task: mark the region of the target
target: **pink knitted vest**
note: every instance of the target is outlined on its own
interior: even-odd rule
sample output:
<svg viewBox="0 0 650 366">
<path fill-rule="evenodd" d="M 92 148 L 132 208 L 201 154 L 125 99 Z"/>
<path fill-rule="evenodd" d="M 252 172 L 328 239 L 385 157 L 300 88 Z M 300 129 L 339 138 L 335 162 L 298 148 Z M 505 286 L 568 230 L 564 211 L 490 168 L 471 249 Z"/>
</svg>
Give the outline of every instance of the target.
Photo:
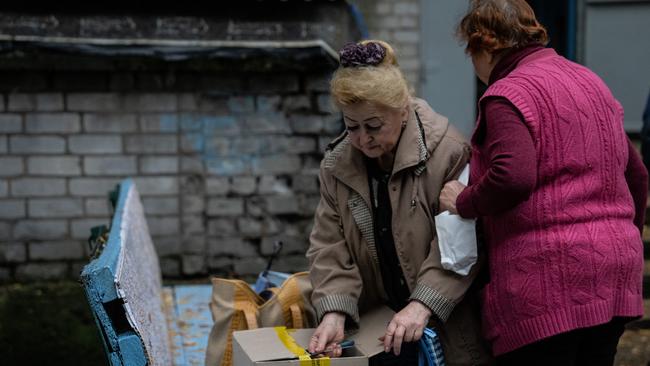
<svg viewBox="0 0 650 366">
<path fill-rule="evenodd" d="M 509 75 L 490 86 L 483 97 L 498 96 L 508 99 L 521 113 L 533 137 L 537 153 L 537 184 L 530 198 L 513 209 L 496 216 L 482 217 L 488 251 L 490 282 L 481 294 L 485 337 L 492 342 L 494 355 L 499 355 L 544 338 L 575 329 L 605 323 L 615 316 L 638 316 L 643 314 L 642 289 L 643 255 L 639 230 L 633 225 L 634 207 L 624 174 L 628 158 L 626 137 L 623 127 L 623 110 L 604 83 L 591 71 L 558 55 L 551 49 L 545 49 L 525 57 Z M 480 143 L 473 138 L 471 181 L 485 174 L 489 162 Z M 475 129 L 482 128 L 480 115 Z"/>
</svg>

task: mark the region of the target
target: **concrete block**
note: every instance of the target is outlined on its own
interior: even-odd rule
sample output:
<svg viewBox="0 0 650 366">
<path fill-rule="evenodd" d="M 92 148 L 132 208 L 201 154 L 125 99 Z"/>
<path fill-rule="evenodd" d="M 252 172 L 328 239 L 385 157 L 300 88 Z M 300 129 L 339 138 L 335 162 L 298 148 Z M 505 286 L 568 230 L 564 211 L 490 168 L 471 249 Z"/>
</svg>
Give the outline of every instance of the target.
<svg viewBox="0 0 650 366">
<path fill-rule="evenodd" d="M 339 136 L 345 129 L 345 125 L 342 118 L 341 114 L 335 112 L 335 114 L 324 116 L 323 132 L 327 135 Z"/>
<path fill-rule="evenodd" d="M 293 154 L 314 153 L 318 152 L 318 148 L 317 139 L 314 137 L 293 136 L 291 137 L 287 137 L 281 140 L 282 141 L 276 145 L 282 149 L 277 152 Z"/>
<path fill-rule="evenodd" d="M 379 1 L 375 3 L 375 10 L 378 15 L 386 15 L 390 13 L 392 11 L 390 2 L 383 2 Z"/>
<path fill-rule="evenodd" d="M 208 158 L 205 162 L 206 170 L 209 174 L 219 176 L 231 176 L 248 174 L 251 170 L 250 162 L 251 158 L 246 156 L 242 156 L 238 157 Z"/>
<path fill-rule="evenodd" d="M 0 221 L 0 240 L 9 240 L 11 237 L 12 232 L 10 223 L 5 221 Z"/>
<path fill-rule="evenodd" d="M 58 239 L 65 238 L 68 234 L 68 226 L 66 220 L 21 220 L 16 223 L 13 229 L 13 238 L 18 239 Z"/>
<path fill-rule="evenodd" d="M 9 200 L 0 200 L 0 219 L 11 219 L 26 218 L 26 204 L 25 200 L 19 199 L 11 199 Z"/>
<path fill-rule="evenodd" d="M 23 132 L 23 126 L 22 117 L 20 114 L 16 114 L 2 113 L 0 116 L 0 134 L 19 133 Z"/>
<path fill-rule="evenodd" d="M 180 234 L 180 220 L 178 216 L 165 216 L 161 217 L 155 216 L 147 216 L 147 221 L 150 233 L 157 236 L 167 235 L 171 235 Z"/>
<path fill-rule="evenodd" d="M 8 96 L 8 103 L 7 107 L 8 111 L 36 111 L 36 101 L 35 94 L 15 93 L 10 93 Z"/>
<path fill-rule="evenodd" d="M 23 160 L 21 157 L 14 157 L 4 156 L 0 155 L 0 177 L 6 177 L 17 176 L 22 175 L 24 171 Z"/>
<path fill-rule="evenodd" d="M 161 270 L 163 277 L 168 277 L 175 278 L 180 277 L 181 273 L 181 268 L 180 261 L 175 258 L 161 258 L 159 262 Z"/>
<path fill-rule="evenodd" d="M 207 205 L 207 214 L 210 216 L 236 216 L 244 214 L 244 203 L 243 199 L 239 198 L 209 198 Z"/>
<path fill-rule="evenodd" d="M 186 153 L 197 153 L 203 151 L 206 144 L 206 137 L 201 133 L 183 133 L 180 137 L 180 146 L 181 152 Z"/>
<path fill-rule="evenodd" d="M 68 268 L 67 263 L 28 263 L 30 264 L 21 265 L 16 268 L 16 279 L 20 281 L 49 280 L 59 280 L 63 279 L 67 276 Z"/>
<path fill-rule="evenodd" d="M 282 101 L 281 97 L 277 95 L 271 96 L 265 96 L 263 95 L 256 98 L 256 105 L 258 113 L 274 113 L 280 111 L 281 101 Z"/>
<path fill-rule="evenodd" d="M 194 111 L 198 110 L 199 100 L 199 95 L 192 93 L 181 93 L 177 94 L 178 102 L 178 108 L 180 112 L 189 111 Z"/>
<path fill-rule="evenodd" d="M 246 199 L 246 204 L 245 202 L 246 210 L 246 214 L 256 218 L 260 218 L 267 214 L 265 207 L 265 203 L 262 197 L 258 196 L 254 196 Z"/>
<path fill-rule="evenodd" d="M 101 196 L 105 197 L 111 191 L 121 182 L 121 178 L 72 178 L 69 183 L 70 193 L 74 196 Z M 138 188 L 140 190 L 139 185 Z"/>
<path fill-rule="evenodd" d="M 81 126 L 79 114 L 73 113 L 27 113 L 25 119 L 26 132 L 31 133 L 62 133 L 67 134 L 81 132 Z"/>
<path fill-rule="evenodd" d="M 36 107 L 36 111 L 61 111 L 64 109 L 64 105 L 63 94 L 59 93 L 35 93 Z"/>
<path fill-rule="evenodd" d="M 394 33 L 394 37 L 397 42 L 399 42 L 409 44 L 418 43 L 420 40 L 419 34 L 419 30 L 415 29 L 416 30 L 408 31 L 397 31 Z"/>
<path fill-rule="evenodd" d="M 70 151 L 75 154 L 108 154 L 121 153 L 122 149 L 122 136 L 104 135 L 83 135 L 81 136 L 70 136 L 68 139 Z"/>
<path fill-rule="evenodd" d="M 84 211 L 83 208 L 83 200 L 79 198 L 54 198 L 50 199 L 30 199 L 28 205 L 29 218 L 66 218 L 79 217 L 83 216 Z"/>
<path fill-rule="evenodd" d="M 252 257 L 248 258 L 243 258 L 239 260 L 235 261 L 234 270 L 236 274 L 244 276 L 248 275 L 251 276 L 255 276 L 265 269 L 266 265 L 266 260 L 260 257 Z"/>
<path fill-rule="evenodd" d="M 83 124 L 85 132 L 94 133 L 128 133 L 137 131 L 136 114 L 118 113 L 83 113 Z"/>
<path fill-rule="evenodd" d="M 179 193 L 179 184 L 178 177 L 174 176 L 158 176 L 154 177 L 138 177 L 134 179 L 141 196 L 156 195 L 174 195 Z"/>
<path fill-rule="evenodd" d="M 228 98 L 227 105 L 230 112 L 235 114 L 242 113 L 253 113 L 255 110 L 255 100 L 253 96 L 232 96 Z"/>
<path fill-rule="evenodd" d="M 254 238 L 258 238 L 276 234 L 280 231 L 280 224 L 274 219 L 267 217 L 261 219 L 245 217 L 239 217 L 237 220 L 237 226 L 240 234 L 245 237 Z"/>
<path fill-rule="evenodd" d="M 83 259 L 85 254 L 82 241 L 54 241 L 56 242 L 30 243 L 29 246 L 29 252 L 30 260 L 44 260 L 49 261 Z"/>
<path fill-rule="evenodd" d="M 205 218 L 201 215 L 197 215 L 183 214 L 185 215 L 181 218 L 182 232 L 184 236 L 190 235 L 203 237 L 203 235 L 206 231 Z"/>
<path fill-rule="evenodd" d="M 120 91 L 124 92 L 133 90 L 135 86 L 134 76 L 132 73 L 124 72 L 112 72 L 109 77 L 109 90 L 114 91 Z"/>
<path fill-rule="evenodd" d="M 105 198 L 87 198 L 84 200 L 85 214 L 88 216 L 99 216 L 108 217 L 112 211 L 109 208 L 109 201 Z"/>
<path fill-rule="evenodd" d="M 281 256 L 292 254 L 304 254 L 309 246 L 309 238 L 286 235 L 275 235 L 277 236 L 264 237 L 261 242 L 260 249 L 262 255 L 272 255 L 274 248 L 274 243 L 280 240 L 283 244 Z"/>
<path fill-rule="evenodd" d="M 8 140 L 7 136 L 0 135 L 0 154 L 4 154 L 8 153 Z"/>
<path fill-rule="evenodd" d="M 257 186 L 257 177 L 247 177 L 243 176 L 241 177 L 233 177 L 231 180 L 231 191 L 238 195 L 249 195 L 255 193 Z"/>
<path fill-rule="evenodd" d="M 265 175 L 260 178 L 258 186 L 258 193 L 263 195 L 272 194 L 287 194 L 292 191 L 287 181 L 283 179 L 280 179 L 274 176 L 269 175 Z"/>
<path fill-rule="evenodd" d="M 279 113 L 265 112 L 267 113 L 262 113 L 247 115 L 244 119 L 245 126 L 247 132 L 256 133 L 291 133 L 291 128 L 289 122 L 283 113 Z"/>
<path fill-rule="evenodd" d="M 261 74 L 251 75 L 249 82 L 249 88 L 260 94 L 285 94 L 298 92 L 300 88 L 300 83 L 296 74 L 264 73 L 266 74 Z"/>
<path fill-rule="evenodd" d="M 178 153 L 178 138 L 174 135 L 134 135 L 125 137 L 125 152 L 132 153 L 156 154 L 161 153 Z"/>
<path fill-rule="evenodd" d="M 318 176 L 314 175 L 307 175 L 299 174 L 301 175 L 296 175 L 292 177 L 292 186 L 293 190 L 297 193 L 319 193 L 319 183 Z"/>
<path fill-rule="evenodd" d="M 164 133 L 174 133 L 178 131 L 179 127 L 179 122 L 177 114 L 162 114 L 156 113 L 154 114 L 140 114 L 140 127 L 143 132 Z"/>
<path fill-rule="evenodd" d="M 310 114 L 292 114 L 289 118 L 291 129 L 294 133 L 301 134 L 317 134 L 321 133 L 324 128 L 324 120 L 323 116 Z"/>
<path fill-rule="evenodd" d="M 66 184 L 65 179 L 61 178 L 20 178 L 12 181 L 11 186 L 11 194 L 16 197 L 39 196 L 60 196 L 66 194 Z"/>
<path fill-rule="evenodd" d="M 33 136 L 17 135 L 10 137 L 10 151 L 14 154 L 61 154 L 65 152 L 65 140 L 63 137 L 55 136 Z"/>
<path fill-rule="evenodd" d="M 325 93 L 330 91 L 330 85 L 331 75 L 327 74 L 312 74 L 307 77 L 305 81 L 305 87 L 307 91 L 318 92 L 323 92 Z"/>
<path fill-rule="evenodd" d="M 192 255 L 188 254 L 182 256 L 182 271 L 184 275 L 197 275 L 206 273 L 207 267 L 206 260 L 203 255 Z"/>
<path fill-rule="evenodd" d="M 182 212 L 185 214 L 192 214 L 203 213 L 205 210 L 205 197 L 201 195 L 184 195 L 181 197 L 182 207 Z"/>
<path fill-rule="evenodd" d="M 179 214 L 179 197 L 143 197 L 142 201 L 146 215 L 164 215 L 168 214 L 177 215 Z"/>
<path fill-rule="evenodd" d="M 204 172 L 203 160 L 199 157 L 193 156 L 182 156 L 180 159 L 180 172 L 187 174 L 197 174 L 202 175 Z"/>
<path fill-rule="evenodd" d="M 308 95 L 294 95 L 292 96 L 288 96 L 284 97 L 283 102 L 283 110 L 287 112 L 306 111 L 311 109 L 311 101 Z"/>
<path fill-rule="evenodd" d="M 40 175 L 67 176 L 74 176 L 81 175 L 81 166 L 79 157 L 71 156 L 51 156 L 45 157 L 38 156 L 34 157 L 28 157 L 27 164 L 29 174 L 37 176 Z"/>
<path fill-rule="evenodd" d="M 26 246 L 21 243 L 0 243 L 0 263 L 19 263 L 27 261 L 27 253 Z"/>
<path fill-rule="evenodd" d="M 290 195 L 283 195 L 281 196 L 275 196 L 265 197 L 266 204 L 266 208 L 268 212 L 274 215 L 292 215 L 300 213 L 300 208 L 298 202 L 297 197 Z"/>
<path fill-rule="evenodd" d="M 236 222 L 234 218 L 217 218 L 215 219 L 209 219 L 207 222 L 207 229 L 208 235 L 212 236 L 223 237 L 234 236 L 237 232 Z"/>
<path fill-rule="evenodd" d="M 293 155 L 270 155 L 268 156 L 254 157 L 252 160 L 252 170 L 254 174 L 289 174 L 297 172 L 301 169 L 301 162 L 300 157 Z"/>
<path fill-rule="evenodd" d="M 285 272 L 290 273 L 300 272 L 309 270 L 309 263 L 307 259 L 304 254 L 298 254 L 294 255 L 283 255 L 278 258 L 277 262 L 273 262 L 273 269 L 277 271 Z"/>
<path fill-rule="evenodd" d="M 313 217 L 313 216 L 320 201 L 320 195 L 314 195 L 310 195 L 300 196 L 299 202 L 300 212 L 301 215 L 307 217 Z"/>
<path fill-rule="evenodd" d="M 73 111 L 90 112 L 109 111 L 107 112 L 115 111 L 115 112 L 123 110 L 123 102 L 122 95 L 115 93 L 69 93 L 67 96 L 67 110 Z"/>
<path fill-rule="evenodd" d="M 206 192 L 209 195 L 224 195 L 229 192 L 230 188 L 229 178 L 207 178 L 205 182 Z"/>
<path fill-rule="evenodd" d="M 317 108 L 316 108 L 319 112 L 326 113 L 336 113 L 340 112 L 332 100 L 330 94 L 323 93 L 325 94 L 318 94 L 316 97 L 316 102 Z"/>
<path fill-rule="evenodd" d="M 4 197 L 8 196 L 9 190 L 9 184 L 7 180 L 0 179 L 0 197 Z"/>
<path fill-rule="evenodd" d="M 233 136 L 241 134 L 243 122 L 242 122 L 233 116 L 229 115 L 221 115 L 193 114 L 192 118 L 198 119 L 202 122 L 203 133 L 206 138 L 209 138 L 213 136 Z"/>
<path fill-rule="evenodd" d="M 257 248 L 249 241 L 236 237 L 232 237 L 230 238 L 221 238 L 214 240 L 212 240 L 208 243 L 207 252 L 209 256 L 223 256 L 246 257 L 258 256 Z"/>
<path fill-rule="evenodd" d="M 140 172 L 146 174 L 174 173 L 178 173 L 179 169 L 179 160 L 177 156 L 157 157 L 147 156 L 140 158 Z"/>
<path fill-rule="evenodd" d="M 247 136 L 231 138 L 224 138 L 224 145 L 221 149 L 216 151 L 215 156 L 222 156 L 259 155 L 267 154 L 271 151 L 272 143 L 278 140 L 278 136 L 264 136 L 257 135 L 253 136 Z M 214 151 L 209 151 L 206 147 L 206 153 Z"/>
<path fill-rule="evenodd" d="M 396 2 L 393 9 L 395 14 L 404 15 L 419 15 L 419 6 L 418 2 Z"/>
<path fill-rule="evenodd" d="M 182 250 L 181 246 L 182 242 L 180 238 L 176 236 L 156 236 L 152 239 L 156 249 L 156 253 L 160 256 L 164 256 L 181 254 Z"/>
<path fill-rule="evenodd" d="M 93 218 L 79 219 L 75 219 L 71 221 L 71 237 L 74 239 L 87 240 L 91 233 L 91 228 L 98 226 L 105 225 L 109 225 L 109 217 L 105 218 Z"/>
<path fill-rule="evenodd" d="M 130 156 L 107 156 L 105 157 L 84 157 L 83 163 L 85 174 L 90 176 L 97 175 L 132 175 L 137 173 L 137 162 L 136 157 Z"/>
<path fill-rule="evenodd" d="M 140 112 L 174 112 L 178 110 L 178 102 L 175 94 L 165 93 L 131 93 L 133 94 L 128 94 L 125 100 L 125 109 Z"/>
<path fill-rule="evenodd" d="M 207 257 L 207 264 L 211 275 L 216 275 L 226 277 L 232 277 L 232 269 L 235 259 L 228 257 Z"/>
<path fill-rule="evenodd" d="M 214 114 L 220 115 L 224 115 L 229 114 L 229 110 L 230 112 L 228 101 L 229 97 L 222 95 L 211 93 L 207 94 L 201 94 L 196 96 L 196 105 L 194 110 L 202 112 L 210 112 Z M 232 93 L 229 93 L 230 96 Z"/>
</svg>

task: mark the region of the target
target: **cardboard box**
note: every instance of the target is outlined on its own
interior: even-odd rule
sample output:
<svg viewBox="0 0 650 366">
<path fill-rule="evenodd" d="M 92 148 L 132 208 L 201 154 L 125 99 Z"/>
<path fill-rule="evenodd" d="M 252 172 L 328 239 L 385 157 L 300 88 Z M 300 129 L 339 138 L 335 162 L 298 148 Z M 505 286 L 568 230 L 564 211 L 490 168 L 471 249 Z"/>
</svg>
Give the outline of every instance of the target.
<svg viewBox="0 0 650 366">
<path fill-rule="evenodd" d="M 286 337 L 281 329 L 271 328 L 262 328 L 251 330 L 233 332 L 233 366 L 252 366 L 259 365 L 274 366 L 295 365 L 367 366 L 369 358 L 383 351 L 383 344 L 377 339 L 384 334 L 387 325 L 394 315 L 393 311 L 386 307 L 381 307 L 367 313 L 361 318 L 359 330 L 354 334 L 346 337 L 355 341 L 355 346 L 349 349 L 344 350 L 342 357 L 329 359 L 329 362 L 307 361 L 301 361 L 297 359 L 287 360 L 296 356 L 295 349 L 293 353 L 290 348 L 295 347 L 306 348 L 315 329 L 300 329 L 287 331 L 291 339 L 281 339 Z"/>
</svg>

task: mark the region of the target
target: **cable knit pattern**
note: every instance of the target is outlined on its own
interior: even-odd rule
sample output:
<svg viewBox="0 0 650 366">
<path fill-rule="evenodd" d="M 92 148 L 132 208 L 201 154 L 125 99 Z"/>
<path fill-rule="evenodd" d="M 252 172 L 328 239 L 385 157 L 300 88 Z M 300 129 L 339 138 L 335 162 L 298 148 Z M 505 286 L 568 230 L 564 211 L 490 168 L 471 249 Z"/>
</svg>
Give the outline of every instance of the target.
<svg viewBox="0 0 650 366">
<path fill-rule="evenodd" d="M 627 141 L 623 126 L 623 109 L 600 78 L 584 67 L 560 57 L 551 49 L 545 49 L 523 59 L 509 75 L 491 85 L 482 98 L 498 96 L 508 99 L 522 114 L 535 142 L 538 166 L 537 186 L 529 199 L 503 214 L 482 218 L 489 255 L 490 282 L 483 291 L 483 315 L 485 336 L 492 342 L 494 354 L 499 355 L 549 336 L 579 328 L 606 323 L 614 316 L 640 316 L 643 312 L 641 289 L 643 266 L 642 244 L 638 229 L 633 225 L 634 205 L 624 175 L 628 159 Z M 484 174 L 489 163 L 479 144 L 473 141 L 474 149 L 471 162 L 471 179 L 475 180 Z M 477 130 L 482 122 L 479 115 Z"/>
</svg>

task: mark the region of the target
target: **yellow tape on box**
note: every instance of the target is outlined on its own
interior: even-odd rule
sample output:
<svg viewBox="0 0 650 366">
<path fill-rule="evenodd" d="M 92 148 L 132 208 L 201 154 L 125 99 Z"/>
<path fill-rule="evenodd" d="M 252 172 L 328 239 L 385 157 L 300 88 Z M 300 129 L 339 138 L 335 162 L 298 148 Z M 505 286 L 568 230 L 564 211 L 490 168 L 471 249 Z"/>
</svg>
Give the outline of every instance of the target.
<svg viewBox="0 0 650 366">
<path fill-rule="evenodd" d="M 296 343 L 296 342 L 290 334 L 286 327 L 273 327 L 278 337 L 287 349 L 297 357 L 300 361 L 300 366 L 330 366 L 330 359 L 326 357 L 316 359 L 312 359 L 307 351 L 302 347 Z"/>
</svg>

